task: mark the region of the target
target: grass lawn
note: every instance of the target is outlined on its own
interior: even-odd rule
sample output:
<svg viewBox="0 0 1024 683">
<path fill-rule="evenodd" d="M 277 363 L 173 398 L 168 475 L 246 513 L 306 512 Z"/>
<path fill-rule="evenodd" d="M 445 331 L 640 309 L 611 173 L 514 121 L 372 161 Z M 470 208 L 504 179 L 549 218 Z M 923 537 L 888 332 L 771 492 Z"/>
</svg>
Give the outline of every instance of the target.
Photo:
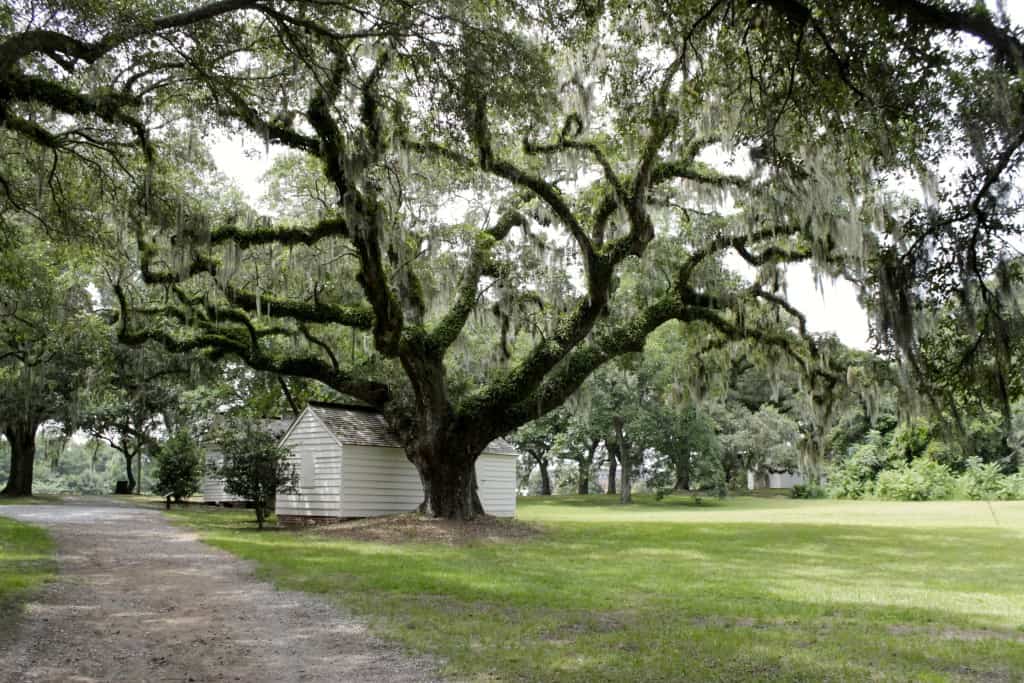
<svg viewBox="0 0 1024 683">
<path fill-rule="evenodd" d="M 33 496 L 20 496 L 16 497 L 0 496 L 0 505 L 32 505 L 55 504 L 60 504 L 63 502 L 61 496 L 52 495 L 38 494 Z"/>
<path fill-rule="evenodd" d="M 325 538 L 309 531 L 253 532 L 252 511 L 179 510 L 170 514 L 201 529 L 206 541 L 257 562 L 261 574 L 283 587 L 325 594 L 367 618 L 379 634 L 443 659 L 446 673 L 468 680 L 835 681 L 1024 681 L 1024 503 L 893 503 L 744 497 L 695 505 L 690 498 L 644 499 L 626 509 L 603 497 L 521 498 L 519 519 L 543 526 L 547 533 L 531 540 L 452 546 L 426 543 L 391 545 Z"/>
<path fill-rule="evenodd" d="M 53 542 L 44 530 L 0 516 L 0 616 L 0 633 L 10 625 L 10 615 L 14 614 L 29 591 L 53 577 L 56 568 Z"/>
</svg>

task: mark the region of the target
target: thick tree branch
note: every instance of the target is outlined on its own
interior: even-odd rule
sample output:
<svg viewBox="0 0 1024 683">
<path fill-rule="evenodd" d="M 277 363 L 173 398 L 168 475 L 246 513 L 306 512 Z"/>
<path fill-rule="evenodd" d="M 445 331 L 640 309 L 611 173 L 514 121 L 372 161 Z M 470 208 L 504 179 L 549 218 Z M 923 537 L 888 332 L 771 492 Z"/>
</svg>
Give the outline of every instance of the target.
<svg viewBox="0 0 1024 683">
<path fill-rule="evenodd" d="M 335 367 L 314 356 L 292 356 L 278 357 L 263 350 L 258 344 L 254 348 L 251 340 L 244 335 L 238 336 L 227 330 L 201 332 L 185 337 L 179 337 L 163 329 L 153 328 L 131 329 L 129 323 L 130 310 L 125 292 L 120 285 L 115 284 L 114 289 L 120 305 L 118 340 L 129 345 L 139 345 L 153 340 L 173 352 L 209 351 L 237 356 L 255 369 L 286 375 L 300 376 L 320 381 L 338 391 L 380 407 L 391 399 L 390 390 L 386 384 L 358 378 L 351 372 Z"/>
<path fill-rule="evenodd" d="M 383 209 L 372 196 L 367 196 L 352 182 L 345 170 L 346 160 L 357 162 L 357 166 L 364 167 L 381 153 L 381 149 L 366 149 L 349 153 L 344 142 L 344 136 L 331 112 L 331 108 L 340 91 L 343 76 L 348 68 L 345 57 L 338 54 L 331 77 L 312 98 L 308 111 L 309 120 L 319 136 L 327 176 L 335 186 L 344 206 L 351 238 L 360 262 L 360 269 L 357 280 L 374 312 L 374 342 L 379 352 L 386 356 L 395 357 L 399 355 L 404 319 L 401 305 L 396 297 L 385 270 L 380 242 L 382 223 L 387 219 L 382 215 Z M 363 90 L 363 102 L 361 111 L 367 142 L 377 141 L 380 147 L 379 131 L 374 132 L 380 125 L 372 83 L 380 75 L 376 67 Z M 351 154 L 368 155 L 353 159 Z"/>
<path fill-rule="evenodd" d="M 920 0 L 873 0 L 876 4 L 891 14 L 906 18 L 910 24 L 942 30 L 969 34 L 989 45 L 1001 61 L 1010 66 L 1016 71 L 1024 69 L 1024 43 L 1011 32 L 995 24 L 989 11 L 983 6 L 975 5 L 968 9 L 942 7 Z"/>
<path fill-rule="evenodd" d="M 519 212 L 511 211 L 502 216 L 494 227 L 478 235 L 469 258 L 469 262 L 463 272 L 455 303 L 448 312 L 433 328 L 429 333 L 429 345 L 441 357 L 458 337 L 477 302 L 479 281 L 487 266 L 495 243 L 504 239 L 514 226 L 526 227 L 527 221 Z"/>
<path fill-rule="evenodd" d="M 22 59 L 37 53 L 55 57 L 64 57 L 61 61 L 76 60 L 91 64 L 114 49 L 133 39 L 171 29 L 186 27 L 240 10 L 257 6 L 259 0 L 220 0 L 189 10 L 152 19 L 145 19 L 107 34 L 93 42 L 86 42 L 51 30 L 32 30 L 12 35 L 0 45 L 0 75 L 10 70 Z"/>
<path fill-rule="evenodd" d="M 592 271 L 596 269 L 596 254 L 591 240 L 583 229 L 569 204 L 557 187 L 540 177 L 519 168 L 507 160 L 499 159 L 493 149 L 487 114 L 487 103 L 485 98 L 481 98 L 476 105 L 474 124 L 472 132 L 473 139 L 478 148 L 480 168 L 506 180 L 518 187 L 528 190 L 544 202 L 569 232 L 577 244 L 583 258 L 586 275 L 589 281 L 593 276 Z"/>
<path fill-rule="evenodd" d="M 277 226 L 266 228 L 245 229 L 238 226 L 226 226 L 214 229 L 210 234 L 210 243 L 217 244 L 232 241 L 242 250 L 254 246 L 267 244 L 294 245 L 299 244 L 312 245 L 326 238 L 334 236 L 350 236 L 347 224 L 342 218 L 325 218 L 309 228 Z"/>
</svg>

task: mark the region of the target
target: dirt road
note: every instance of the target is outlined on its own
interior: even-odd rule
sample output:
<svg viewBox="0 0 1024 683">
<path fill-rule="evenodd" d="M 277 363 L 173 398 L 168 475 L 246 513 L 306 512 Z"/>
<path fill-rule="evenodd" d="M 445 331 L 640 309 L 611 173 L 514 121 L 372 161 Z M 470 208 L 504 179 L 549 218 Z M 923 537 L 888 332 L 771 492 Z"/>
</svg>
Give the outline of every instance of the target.
<svg viewBox="0 0 1024 683">
<path fill-rule="evenodd" d="M 48 528 L 58 543 L 59 578 L 34 597 L 11 639 L 0 640 L 0 681 L 19 683 L 30 681 L 237 681 L 254 682 L 415 681 L 436 680 L 433 663 L 413 658 L 370 636 L 362 623 L 318 599 L 301 593 L 276 591 L 270 584 L 255 579 L 247 563 L 199 542 L 195 534 L 168 524 L 159 512 L 109 504 L 83 503 L 73 505 L 0 506 L 0 514 Z"/>
</svg>

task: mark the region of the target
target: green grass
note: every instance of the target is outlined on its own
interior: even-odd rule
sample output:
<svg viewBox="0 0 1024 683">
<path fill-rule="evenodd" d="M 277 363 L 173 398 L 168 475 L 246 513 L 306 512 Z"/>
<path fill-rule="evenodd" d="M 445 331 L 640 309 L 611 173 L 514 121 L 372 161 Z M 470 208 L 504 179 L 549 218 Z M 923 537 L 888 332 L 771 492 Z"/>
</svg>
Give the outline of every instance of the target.
<svg viewBox="0 0 1024 683">
<path fill-rule="evenodd" d="M 5 615 L 0 621 L 0 634 L 13 623 L 10 615 L 15 614 L 31 591 L 54 576 L 56 568 L 54 557 L 54 545 L 49 536 L 43 529 L 25 524 L 0 516 L 0 614 Z"/>
<path fill-rule="evenodd" d="M 4 496 L 0 495 L 0 506 L 5 505 L 32 505 L 55 504 L 62 504 L 62 497 L 54 495 L 38 494 L 31 496 Z"/>
<path fill-rule="evenodd" d="M 369 619 L 377 633 L 444 660 L 446 673 L 469 680 L 895 681 L 1022 680 L 1024 669 L 1024 503 L 893 503 L 740 498 L 695 504 L 691 498 L 644 499 L 624 509 L 605 497 L 520 499 L 519 519 L 542 525 L 548 533 L 536 540 L 451 547 L 428 544 L 392 545 L 325 539 L 309 532 L 253 532 L 249 511 L 183 511 L 170 514 L 199 528 L 210 543 L 256 561 L 260 573 L 283 587 L 325 594 Z"/>
</svg>

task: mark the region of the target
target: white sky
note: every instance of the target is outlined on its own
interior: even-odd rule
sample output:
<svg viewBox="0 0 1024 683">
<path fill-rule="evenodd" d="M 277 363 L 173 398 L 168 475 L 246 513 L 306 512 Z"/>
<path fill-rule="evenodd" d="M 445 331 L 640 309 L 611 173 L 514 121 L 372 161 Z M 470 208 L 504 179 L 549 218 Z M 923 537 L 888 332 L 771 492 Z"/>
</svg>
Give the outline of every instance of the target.
<svg viewBox="0 0 1024 683">
<path fill-rule="evenodd" d="M 855 286 L 844 279 L 832 281 L 825 277 L 820 288 L 815 285 L 810 264 L 792 264 L 787 271 L 787 299 L 807 316 L 809 330 L 816 332 L 834 332 L 845 345 L 862 350 L 868 347 L 868 316 L 859 303 Z M 221 134 L 211 141 L 211 152 L 218 167 L 246 193 L 254 206 L 258 206 L 264 191 L 260 179 L 269 169 L 277 150 L 271 146 L 268 154 L 263 141 L 254 136 L 227 137 Z M 1004 5 L 1015 26 L 1024 25 L 1024 0 L 1009 0 Z M 990 0 L 989 6 L 996 5 Z"/>
</svg>

